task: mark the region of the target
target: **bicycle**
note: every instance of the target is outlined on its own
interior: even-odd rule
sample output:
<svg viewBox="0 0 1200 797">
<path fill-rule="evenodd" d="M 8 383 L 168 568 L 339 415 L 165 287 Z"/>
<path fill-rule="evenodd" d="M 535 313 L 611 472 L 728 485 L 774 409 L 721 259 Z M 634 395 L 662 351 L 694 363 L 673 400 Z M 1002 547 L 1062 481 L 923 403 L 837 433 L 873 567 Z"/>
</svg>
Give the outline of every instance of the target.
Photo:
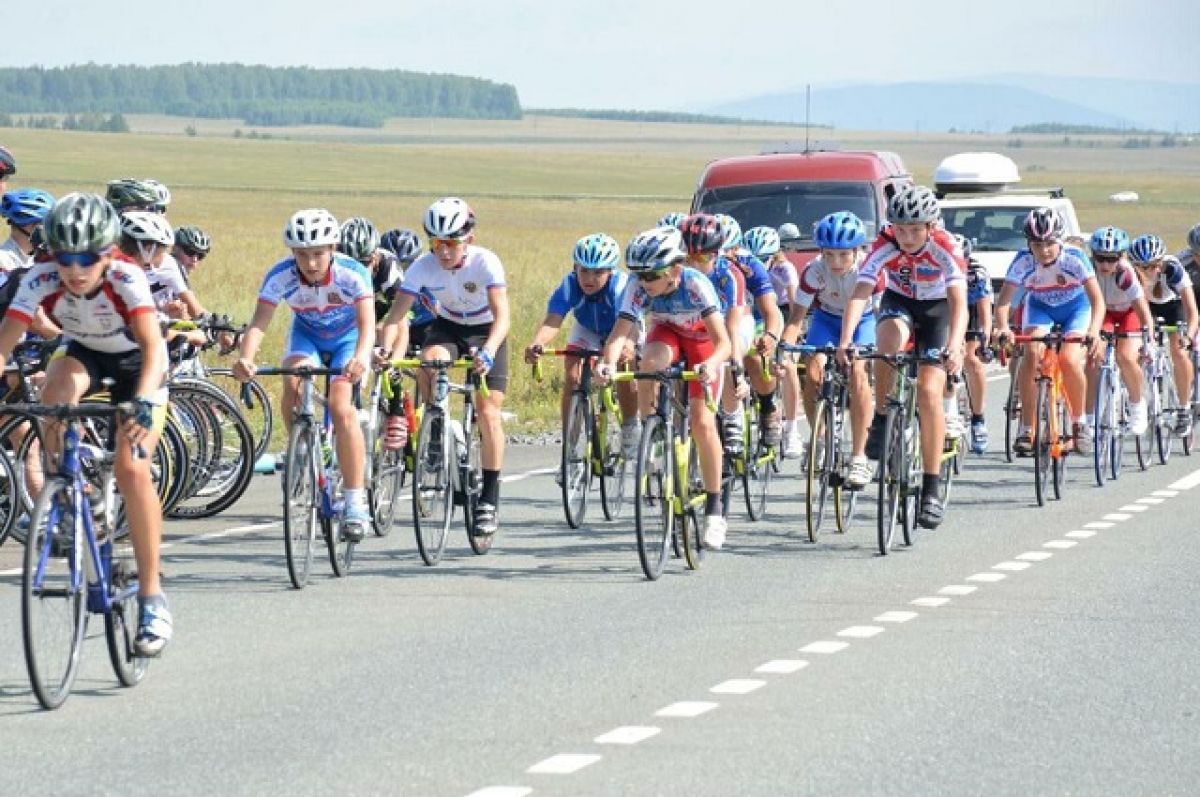
<svg viewBox="0 0 1200 797">
<path fill-rule="evenodd" d="M 117 427 L 117 416 L 132 416 L 137 410 L 131 402 L 119 405 L 87 403 L 76 405 L 12 404 L 5 411 L 33 418 L 50 418 L 67 422 L 58 470 L 48 477 L 35 503 L 25 544 L 22 578 L 22 633 L 26 665 L 35 697 L 46 710 L 60 707 L 69 695 L 78 669 L 89 614 L 103 614 L 110 661 L 121 686 L 133 687 L 143 679 L 149 661 L 134 652 L 138 623 L 138 583 L 127 553 L 114 554 L 118 512 L 113 468 L 114 452 L 83 442 L 81 420 L 100 417 L 110 419 L 109 429 Z M 94 488 L 84 465 L 99 473 L 101 491 L 100 519 L 92 515 L 97 511 L 87 493 Z M 145 458 L 145 453 L 138 445 L 133 454 Z M 40 614 L 55 615 L 40 623 Z M 61 602 L 61 609 L 50 608 Z"/>
<path fill-rule="evenodd" d="M 1043 353 L 1037 365 L 1035 404 L 1036 416 L 1033 441 L 1035 498 L 1038 506 L 1044 506 L 1051 485 L 1056 500 L 1061 499 L 1066 473 L 1066 457 L 1074 448 L 1071 437 L 1070 421 L 1075 415 L 1064 389 L 1059 355 L 1063 344 L 1068 342 L 1087 343 L 1083 337 L 1063 335 L 1056 327 L 1044 336 L 1017 335 L 1013 338 L 1016 343 L 1045 343 Z"/>
<path fill-rule="evenodd" d="M 586 513 L 593 478 L 598 480 L 602 509 L 606 520 L 617 520 L 622 513 L 629 475 L 622 445 L 623 412 L 615 399 L 612 385 L 608 384 L 599 390 L 599 403 L 593 397 L 593 370 L 600 351 L 560 348 L 538 351 L 542 355 L 580 358 L 580 382 L 572 392 L 562 435 L 559 477 L 564 511 L 568 525 L 573 529 L 579 528 Z M 532 367 L 534 379 L 540 384 L 545 378 L 540 358 Z"/>
<path fill-rule="evenodd" d="M 381 429 L 394 401 L 402 402 L 409 431 L 416 427 L 410 399 L 400 390 L 399 381 L 402 372 L 398 369 L 387 367 L 376 373 L 368 405 L 370 409 L 362 419 L 364 438 L 367 453 L 366 472 L 369 504 L 374 521 L 375 535 L 382 537 L 388 535 L 395 523 L 397 502 L 407 474 L 411 471 L 412 438 L 411 433 L 402 448 L 393 450 L 386 447 Z"/>
<path fill-rule="evenodd" d="M 323 396 L 317 396 L 312 382 L 319 376 L 326 377 L 326 395 L 330 377 L 340 375 L 341 369 L 303 365 L 288 367 L 256 368 L 256 376 L 299 376 L 300 382 L 282 472 L 284 543 L 289 577 L 294 588 L 303 590 L 310 576 L 316 530 L 319 525 L 327 547 L 332 572 L 338 577 L 349 575 L 357 542 L 342 535 L 340 518 L 344 503 L 341 493 L 342 479 L 333 438 L 332 422 L 327 402 Z M 319 403 L 324 407 L 323 421 L 317 425 L 313 407 Z"/>
<path fill-rule="evenodd" d="M 414 530 L 420 555 L 426 566 L 434 566 L 441 560 L 447 543 L 449 528 L 455 506 L 462 506 L 469 545 L 476 555 L 485 555 L 493 545 L 492 535 L 478 534 L 475 525 L 475 512 L 482 489 L 481 437 L 476 421 L 475 392 L 485 399 L 489 394 L 486 381 L 475 372 L 473 356 L 454 360 L 422 360 L 411 358 L 394 360 L 391 365 L 396 368 L 423 368 L 435 371 L 431 400 L 422 408 L 413 460 L 412 498 Z M 450 397 L 453 393 L 463 395 L 462 421 L 451 417 Z M 449 371 L 454 368 L 466 369 L 466 384 L 454 384 L 449 381 Z"/>
<path fill-rule="evenodd" d="M 999 347 L 999 358 L 1000 364 L 1008 369 L 1010 375 L 1006 400 L 1004 404 L 1005 422 L 1005 461 L 1011 464 L 1015 458 L 1013 446 L 1020 423 L 1021 409 L 1019 388 L 1021 359 L 1024 355 L 1024 347 L 1014 347 L 1010 355 L 1005 347 Z"/>
<path fill-rule="evenodd" d="M 1180 414 L 1191 411 L 1189 406 L 1180 401 L 1174 377 L 1174 367 L 1169 350 L 1170 343 L 1166 338 L 1167 334 L 1176 333 L 1186 337 L 1186 327 L 1182 325 L 1170 325 L 1158 324 L 1155 331 L 1155 348 L 1146 369 L 1147 408 L 1148 422 L 1147 439 L 1152 435 L 1160 464 L 1166 464 L 1172 453 L 1176 427 Z M 1191 455 L 1191 433 L 1183 438 L 1185 453 Z M 1148 450 L 1150 440 L 1145 442 Z"/>
<path fill-rule="evenodd" d="M 658 395 L 654 413 L 644 419 L 634 472 L 635 528 L 640 563 L 647 580 L 657 580 L 663 572 L 669 547 L 673 547 L 677 556 L 682 554 L 689 569 L 698 570 L 703 562 L 702 525 L 706 495 L 700 477 L 698 454 L 689 430 L 688 405 L 676 396 L 676 384 L 699 380 L 700 374 L 679 364 L 658 372 L 621 372 L 613 375 L 612 381 L 654 381 L 658 383 Z M 715 414 L 716 406 L 707 383 L 703 383 L 705 405 Z"/>
<path fill-rule="evenodd" d="M 1128 433 L 1130 404 L 1127 388 L 1123 382 L 1116 364 L 1116 343 L 1117 339 L 1140 337 L 1140 332 L 1118 332 L 1101 331 L 1101 337 L 1107 342 L 1104 358 L 1099 367 L 1094 405 L 1095 413 L 1095 424 L 1093 432 L 1093 459 L 1094 473 L 1097 486 L 1102 487 L 1108 477 L 1114 480 L 1119 478 L 1122 467 L 1125 438 Z"/>
<path fill-rule="evenodd" d="M 795 353 L 805 357 L 820 354 L 827 356 L 818 390 L 807 455 L 801 463 L 806 476 L 806 524 L 810 542 L 816 542 L 823 524 L 828 503 L 831 498 L 838 533 L 846 533 L 851 526 L 861 490 L 852 490 L 845 487 L 850 458 L 845 437 L 849 396 L 849 370 L 836 362 L 836 346 L 815 347 L 804 345 L 792 345 L 782 341 L 777 348 L 785 353 Z"/>
<path fill-rule="evenodd" d="M 740 445 L 735 448 L 723 447 L 721 502 L 723 514 L 727 516 L 735 481 L 741 482 L 748 515 L 751 521 L 758 521 L 764 516 L 773 473 L 777 471 L 780 454 L 778 446 L 767 444 L 762 433 L 757 397 L 752 394 L 740 400 L 740 410 L 743 415 L 741 427 L 742 431 Z M 761 357 L 764 378 L 770 377 L 767 360 Z"/>
</svg>

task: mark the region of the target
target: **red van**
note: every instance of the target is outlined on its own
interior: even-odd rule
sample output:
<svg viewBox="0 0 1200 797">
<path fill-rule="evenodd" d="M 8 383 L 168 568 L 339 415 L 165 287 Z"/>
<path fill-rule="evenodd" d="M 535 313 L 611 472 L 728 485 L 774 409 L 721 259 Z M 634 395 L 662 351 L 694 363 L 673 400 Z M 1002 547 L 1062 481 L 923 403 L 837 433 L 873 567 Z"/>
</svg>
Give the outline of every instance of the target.
<svg viewBox="0 0 1200 797">
<path fill-rule="evenodd" d="M 725 213 L 737 219 L 743 230 L 762 225 L 776 227 L 789 222 L 797 226 L 801 234 L 800 241 L 790 247 L 789 256 L 799 269 L 818 253 L 812 237 L 815 223 L 831 212 L 850 210 L 864 221 L 871 239 L 885 220 L 887 202 L 897 189 L 913 181 L 898 154 L 887 152 L 818 150 L 768 151 L 758 155 L 721 159 L 708 164 L 701 176 L 692 204 L 692 212 Z"/>
</svg>

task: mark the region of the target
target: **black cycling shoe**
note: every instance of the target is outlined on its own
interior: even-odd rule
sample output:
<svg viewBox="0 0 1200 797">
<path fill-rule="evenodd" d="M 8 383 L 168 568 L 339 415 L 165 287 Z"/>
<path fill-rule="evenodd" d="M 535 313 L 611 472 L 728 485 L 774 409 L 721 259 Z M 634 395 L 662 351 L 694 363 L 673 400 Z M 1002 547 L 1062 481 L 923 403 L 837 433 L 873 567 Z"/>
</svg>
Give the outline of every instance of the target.
<svg viewBox="0 0 1200 797">
<path fill-rule="evenodd" d="M 875 414 L 869 428 L 868 437 L 866 442 L 865 453 L 869 460 L 879 460 L 883 443 L 883 439 L 885 434 L 885 416 Z"/>
<path fill-rule="evenodd" d="M 942 523 L 944 515 L 944 506 L 942 502 L 936 495 L 928 494 L 923 494 L 921 500 L 917 523 L 921 528 L 930 529 L 935 529 Z"/>
<path fill-rule="evenodd" d="M 498 521 L 497 508 L 489 503 L 479 502 L 476 507 L 474 516 L 475 524 L 475 536 L 480 537 L 491 537 L 498 531 Z"/>
</svg>

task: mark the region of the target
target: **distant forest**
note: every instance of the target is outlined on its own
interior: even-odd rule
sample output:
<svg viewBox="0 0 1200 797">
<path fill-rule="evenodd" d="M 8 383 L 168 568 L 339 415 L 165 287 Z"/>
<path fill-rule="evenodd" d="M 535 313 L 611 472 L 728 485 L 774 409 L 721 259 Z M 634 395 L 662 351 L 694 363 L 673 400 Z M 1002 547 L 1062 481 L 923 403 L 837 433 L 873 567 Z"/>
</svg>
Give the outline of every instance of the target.
<svg viewBox="0 0 1200 797">
<path fill-rule="evenodd" d="M 0 68 L 0 113 L 143 113 L 205 118 L 240 118 L 248 125 L 273 126 L 324 124 L 360 127 L 380 127 L 387 117 L 438 117 L 496 119 L 520 119 L 522 114 L 515 86 L 474 78 L 398 70 L 332 69 L 191 63 L 167 66 L 108 66 L 92 64 L 57 68 Z"/>
</svg>

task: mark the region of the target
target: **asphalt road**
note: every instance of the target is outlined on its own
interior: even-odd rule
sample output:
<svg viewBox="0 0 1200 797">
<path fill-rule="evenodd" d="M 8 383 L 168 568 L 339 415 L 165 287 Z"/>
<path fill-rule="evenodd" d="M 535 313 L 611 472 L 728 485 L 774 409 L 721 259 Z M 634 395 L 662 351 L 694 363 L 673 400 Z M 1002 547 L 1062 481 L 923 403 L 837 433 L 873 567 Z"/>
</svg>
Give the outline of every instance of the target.
<svg viewBox="0 0 1200 797">
<path fill-rule="evenodd" d="M 350 578 L 333 579 L 322 559 L 307 590 L 290 589 L 283 556 L 276 477 L 257 477 L 245 499 L 216 521 L 169 525 L 164 567 L 177 638 L 136 689 L 119 689 L 109 667 L 101 623 L 92 623 L 75 692 L 61 711 L 41 712 L 29 690 L 21 652 L 16 546 L 0 547 L 0 695 L 0 794 L 309 794 L 515 795 L 712 794 L 1193 794 L 1200 771 L 1200 643 L 1196 631 L 1200 457 L 1177 457 L 1142 474 L 1128 464 L 1122 479 L 1098 490 L 1082 462 L 1074 467 L 1064 500 L 1036 508 L 1029 461 L 1006 466 L 998 452 L 969 460 L 943 527 L 885 558 L 876 552 L 872 509 L 849 534 L 807 543 L 797 466 L 776 484 L 768 520 L 751 525 L 736 508 L 728 545 L 695 574 L 673 559 L 660 582 L 642 580 L 630 523 L 594 522 L 576 533 L 567 529 L 551 475 L 555 447 L 511 447 L 506 469 L 500 535 L 492 554 L 475 558 L 458 528 L 442 565 L 427 569 L 417 557 L 407 516 L 392 536 L 362 545 Z M 990 406 L 998 408 L 1004 382 L 994 382 Z"/>
</svg>

